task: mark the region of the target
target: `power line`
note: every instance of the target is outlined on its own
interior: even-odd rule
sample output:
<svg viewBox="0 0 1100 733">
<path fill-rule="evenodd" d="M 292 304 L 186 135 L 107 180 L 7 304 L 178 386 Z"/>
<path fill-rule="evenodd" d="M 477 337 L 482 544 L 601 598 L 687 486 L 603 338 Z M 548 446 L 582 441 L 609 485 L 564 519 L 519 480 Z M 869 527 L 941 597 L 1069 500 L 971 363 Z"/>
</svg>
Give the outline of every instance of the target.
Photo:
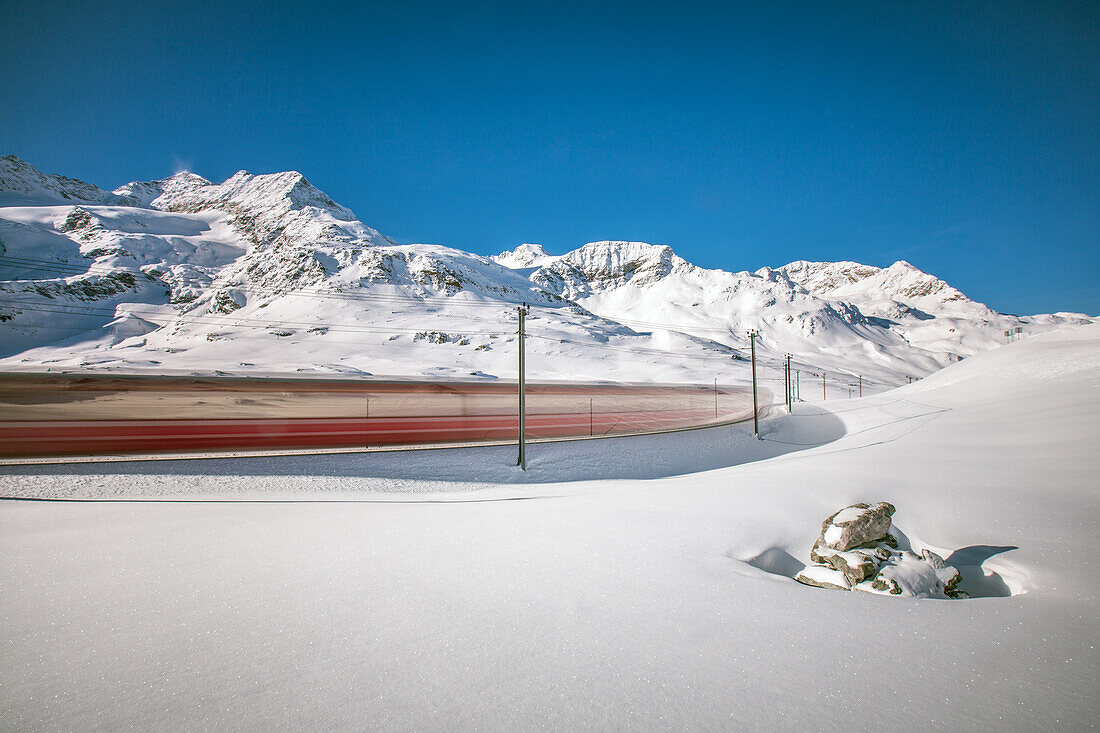
<svg viewBox="0 0 1100 733">
<path fill-rule="evenodd" d="M 173 315 L 150 311 L 128 310 L 124 312 L 151 320 L 156 319 L 164 319 L 168 322 L 159 325 L 163 327 L 176 322 L 227 327 L 276 328 L 282 326 L 324 328 L 331 330 L 389 334 L 424 333 L 433 331 L 424 329 L 406 329 L 377 327 L 355 324 L 337 324 L 321 322 L 255 319 L 242 316 L 236 317 L 230 316 L 222 317 L 205 315 L 191 316 L 180 314 Z M 103 307 L 90 306 L 78 311 L 64 309 L 82 307 L 75 305 L 28 303 L 24 301 L 14 301 L 0 298 L 0 304 L 24 310 L 77 316 L 84 315 L 91 315 L 114 318 L 120 316 L 116 310 Z M 511 330 L 487 331 L 463 331 L 454 334 L 464 336 L 508 335 Z"/>
<path fill-rule="evenodd" d="M 626 318 L 607 316 L 614 320 L 625 325 L 637 325 L 647 327 L 681 331 L 687 330 L 737 334 L 743 333 L 748 334 L 752 329 L 698 326 L 686 324 L 670 324 Z"/>
<path fill-rule="evenodd" d="M 259 294 L 288 295 L 303 294 L 320 297 L 333 297 L 352 300 L 376 300 L 398 302 L 410 302 L 421 304 L 435 300 L 452 305 L 497 308 L 521 305 L 520 301 L 498 299 L 491 302 L 473 302 L 456 300 L 452 297 L 404 295 L 380 293 L 356 293 L 332 290 L 322 290 L 313 286 L 307 286 L 293 290 L 281 290 L 277 288 L 263 288 L 252 284 L 236 283 L 224 283 L 216 287 L 210 285 L 200 289 L 213 292 L 225 289 L 237 290 Z M 68 270 L 75 275 L 86 274 L 111 274 L 117 272 L 135 272 L 148 273 L 140 268 L 132 269 L 93 264 L 86 267 L 55 261 L 0 255 L 0 265 L 5 261 L 13 262 L 15 266 L 42 271 Z M 577 306 L 574 302 L 545 291 L 538 291 L 547 296 L 558 300 L 548 303 L 535 303 L 545 308 Z M 170 268 L 174 266 L 166 263 L 148 263 L 143 267 Z M 473 291 L 459 290 L 468 293 Z"/>
<path fill-rule="evenodd" d="M 312 286 L 283 291 L 276 288 L 264 288 L 249 284 L 233 283 L 224 283 L 218 286 L 206 286 L 196 289 L 206 292 L 216 292 L 220 290 L 234 290 L 253 293 L 259 295 L 303 295 L 314 297 L 401 303 L 429 304 L 434 301 L 460 307 L 507 308 L 520 304 L 520 302 L 501 299 L 490 302 L 474 302 L 436 296 L 422 296 L 377 293 L 355 293 L 322 289 Z M 0 255 L 0 265 L 6 260 L 24 260 L 13 264 L 24 268 L 47 272 L 68 268 L 73 275 L 90 274 L 100 275 L 125 272 L 148 274 L 145 270 L 138 270 L 92 265 L 87 268 L 41 260 L 32 260 L 28 258 L 16 258 L 6 255 Z M 571 301 L 561 299 L 557 302 L 531 304 L 545 308 L 578 306 Z M 171 265 L 149 263 L 151 267 L 171 267 Z M 552 298 L 559 297 L 542 291 L 547 296 Z M 98 271 L 92 271 L 98 267 L 103 268 Z M 473 291 L 459 290 L 468 293 Z"/>
<path fill-rule="evenodd" d="M 658 355 L 669 356 L 682 356 L 682 354 L 666 350 L 654 349 L 642 347 L 633 347 L 615 346 L 610 344 L 594 343 L 587 343 L 565 338 L 537 335 L 528 333 L 526 338 L 532 338 L 561 343 L 567 343 L 588 348 L 593 348 L 624 352 L 628 353 Z M 716 355 L 706 354 L 712 358 L 727 358 Z"/>
</svg>

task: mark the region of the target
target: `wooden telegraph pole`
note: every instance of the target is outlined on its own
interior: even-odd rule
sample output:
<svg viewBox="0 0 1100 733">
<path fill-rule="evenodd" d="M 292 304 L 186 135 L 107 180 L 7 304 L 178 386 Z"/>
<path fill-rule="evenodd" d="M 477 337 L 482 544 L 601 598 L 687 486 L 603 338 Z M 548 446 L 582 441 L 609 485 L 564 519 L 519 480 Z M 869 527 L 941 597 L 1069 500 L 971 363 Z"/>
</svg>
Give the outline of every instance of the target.
<svg viewBox="0 0 1100 733">
<path fill-rule="evenodd" d="M 518 367 L 518 410 L 519 416 L 518 439 L 518 459 L 517 464 L 522 470 L 526 471 L 525 442 L 525 318 L 529 311 L 526 302 L 517 308 L 519 325 L 518 334 L 518 354 L 519 358 Z"/>
<path fill-rule="evenodd" d="M 784 403 L 785 407 L 790 408 L 789 391 L 789 380 L 788 365 L 784 354 L 783 368 L 784 390 Z"/>
<path fill-rule="evenodd" d="M 751 329 L 750 333 L 751 355 L 751 365 L 753 396 L 753 401 L 754 435 L 759 439 L 758 410 L 757 383 L 756 368 L 755 340 L 757 336 L 757 332 Z"/>
<path fill-rule="evenodd" d="M 786 381 L 787 403 L 788 411 L 789 413 L 793 411 L 793 403 L 794 399 L 791 364 L 791 354 L 786 354 L 786 372 L 785 377 Z"/>
</svg>

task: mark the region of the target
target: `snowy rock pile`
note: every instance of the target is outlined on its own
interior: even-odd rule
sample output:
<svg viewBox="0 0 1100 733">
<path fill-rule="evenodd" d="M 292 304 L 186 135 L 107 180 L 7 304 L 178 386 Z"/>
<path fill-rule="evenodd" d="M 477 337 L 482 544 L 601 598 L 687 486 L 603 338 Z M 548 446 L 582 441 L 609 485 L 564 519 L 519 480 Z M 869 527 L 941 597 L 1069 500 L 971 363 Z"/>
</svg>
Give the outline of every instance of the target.
<svg viewBox="0 0 1100 733">
<path fill-rule="evenodd" d="M 823 521 L 821 534 L 813 545 L 810 556 L 813 563 L 798 573 L 795 580 L 808 585 L 839 590 L 856 590 L 887 595 L 936 598 L 966 598 L 966 593 L 957 588 L 961 577 L 957 569 L 926 548 L 918 554 L 905 542 L 900 544 L 892 525 L 893 505 L 881 502 L 874 505 L 858 503 L 843 509 Z"/>
</svg>

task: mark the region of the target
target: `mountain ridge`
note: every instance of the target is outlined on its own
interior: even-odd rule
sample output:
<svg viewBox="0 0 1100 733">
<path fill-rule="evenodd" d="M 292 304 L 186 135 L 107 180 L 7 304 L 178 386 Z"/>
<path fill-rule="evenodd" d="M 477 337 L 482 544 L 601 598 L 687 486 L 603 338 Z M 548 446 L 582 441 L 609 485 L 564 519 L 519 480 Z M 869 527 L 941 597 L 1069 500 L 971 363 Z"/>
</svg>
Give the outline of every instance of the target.
<svg viewBox="0 0 1100 733">
<path fill-rule="evenodd" d="M 0 368 L 67 367 L 118 369 L 236 363 L 241 368 L 290 368 L 313 372 L 506 376 L 514 368 L 508 343 L 514 339 L 514 305 L 533 302 L 532 348 L 546 350 L 547 370 L 559 376 L 682 379 L 711 371 L 717 358 L 735 362 L 745 354 L 749 329 L 761 331 L 758 348 L 765 361 L 791 351 L 808 366 L 893 380 L 923 374 L 997 344 L 1010 327 L 1046 330 L 1092 319 L 1071 314 L 1016 317 L 999 314 L 905 261 L 883 269 L 852 262 L 820 263 L 798 261 L 753 272 L 704 269 L 686 261 L 666 245 L 608 240 L 588 243 L 559 256 L 531 243 L 489 258 L 438 245 L 401 245 L 366 225 L 296 171 L 256 175 L 242 170 L 218 184 L 186 171 L 155 181 L 133 181 L 109 192 L 76 179 L 44 174 L 13 155 L 0 159 L 0 328 L 7 342 Z M 573 356 L 570 362 L 553 361 L 555 340 Z M 673 364 L 638 357 L 663 352 Z M 361 343 L 336 335 L 362 333 Z"/>
</svg>

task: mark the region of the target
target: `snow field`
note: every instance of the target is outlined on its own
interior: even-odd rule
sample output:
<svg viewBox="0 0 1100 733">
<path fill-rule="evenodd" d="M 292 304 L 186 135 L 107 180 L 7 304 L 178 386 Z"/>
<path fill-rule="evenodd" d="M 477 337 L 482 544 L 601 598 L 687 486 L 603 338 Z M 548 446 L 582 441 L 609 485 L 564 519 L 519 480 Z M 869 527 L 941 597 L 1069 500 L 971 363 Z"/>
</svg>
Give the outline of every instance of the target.
<svg viewBox="0 0 1100 733">
<path fill-rule="evenodd" d="M 0 618 L 6 661 L 0 668 L 1 702 L 11 728 L 377 728 L 393 730 L 642 728 L 671 729 L 1089 729 L 1097 719 L 1098 631 L 1096 562 L 1100 329 L 1092 327 L 1033 338 L 968 360 L 921 382 L 864 400 L 797 406 L 794 416 L 767 419 L 758 442 L 741 426 L 661 436 L 531 446 L 529 472 L 518 472 L 510 448 L 384 454 L 0 468 L 0 485 L 6 495 L 154 499 L 148 502 L 4 502 L 0 507 Z M 789 578 L 805 562 L 823 517 L 861 499 L 895 504 L 894 524 L 917 547 L 931 548 L 963 571 L 969 602 L 899 599 L 802 587 Z"/>
</svg>

